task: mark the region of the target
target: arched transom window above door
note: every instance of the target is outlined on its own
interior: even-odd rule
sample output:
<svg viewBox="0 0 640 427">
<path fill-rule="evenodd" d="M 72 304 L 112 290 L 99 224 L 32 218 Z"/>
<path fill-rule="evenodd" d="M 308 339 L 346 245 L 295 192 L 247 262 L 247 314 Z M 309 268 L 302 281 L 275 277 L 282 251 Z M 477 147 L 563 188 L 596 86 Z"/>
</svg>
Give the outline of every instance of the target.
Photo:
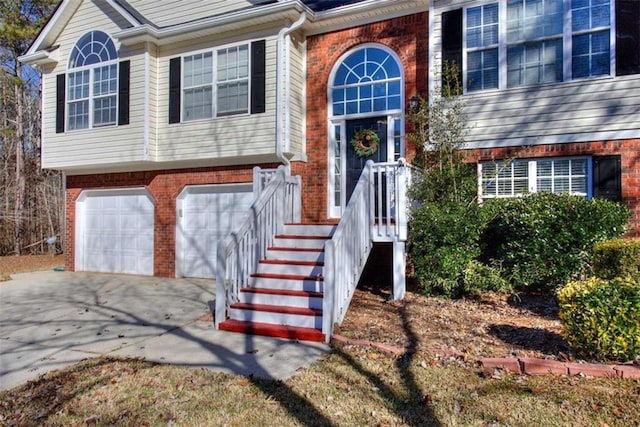
<svg viewBox="0 0 640 427">
<path fill-rule="evenodd" d="M 332 116 L 340 116 L 381 112 L 400 111 L 402 107 L 402 74 L 398 61 L 392 53 L 380 47 L 374 46 L 365 46 L 350 53 L 344 58 L 335 71 L 332 83 L 331 96 Z"/>
</svg>

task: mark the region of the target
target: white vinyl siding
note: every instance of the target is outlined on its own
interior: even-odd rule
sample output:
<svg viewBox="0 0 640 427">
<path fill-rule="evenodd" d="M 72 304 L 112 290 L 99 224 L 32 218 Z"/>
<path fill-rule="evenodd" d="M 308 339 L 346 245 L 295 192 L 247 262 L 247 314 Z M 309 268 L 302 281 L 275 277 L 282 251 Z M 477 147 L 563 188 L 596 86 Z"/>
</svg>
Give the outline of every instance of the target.
<svg viewBox="0 0 640 427">
<path fill-rule="evenodd" d="M 469 128 L 467 139 L 469 148 L 484 148 L 503 146 L 532 145 L 586 141 L 640 138 L 640 129 L 637 125 L 638 101 L 640 97 L 640 74 L 617 77 L 607 76 L 523 87 L 479 91 L 465 94 L 465 115 Z M 475 7 L 493 2 L 479 2 L 475 0 L 435 0 L 435 10 L 431 15 L 429 40 L 432 60 L 428 69 L 437 70 L 441 69 L 442 46 L 442 12 L 458 8 Z M 433 90 L 434 79 L 430 81 Z"/>
<path fill-rule="evenodd" d="M 481 181 L 481 198 L 496 198 L 520 196 L 531 193 L 543 192 L 568 193 L 575 195 L 586 196 L 590 195 L 588 191 L 590 187 L 590 159 L 586 157 L 573 158 L 516 159 L 507 161 L 483 162 L 479 164 Z"/>
<path fill-rule="evenodd" d="M 301 95 L 306 92 L 305 67 L 305 59 L 306 45 L 303 40 L 303 36 L 298 33 L 293 33 L 291 40 L 291 96 L 289 104 L 290 112 L 291 126 L 290 143 L 289 152 L 297 156 L 303 155 L 305 148 L 305 134 L 304 130 L 305 122 L 305 97 Z"/>
<path fill-rule="evenodd" d="M 131 60 L 130 89 L 130 124 L 125 126 L 103 126 L 90 129 L 81 129 L 60 133 L 55 133 L 56 107 L 56 78 L 58 74 L 69 74 L 67 62 L 73 47 L 82 35 L 93 30 L 99 30 L 108 34 L 112 34 L 131 25 L 104 2 L 83 1 L 80 5 L 54 44 L 59 46 L 59 62 L 54 66 L 48 66 L 43 71 L 43 125 L 42 168 L 63 169 L 69 172 L 95 170 L 96 167 L 113 168 L 124 168 L 127 162 L 141 162 L 144 158 L 143 118 L 144 114 L 144 46 L 127 47 L 116 44 L 120 60 Z"/>
<path fill-rule="evenodd" d="M 275 160 L 275 97 L 269 94 L 276 94 L 276 35 L 266 38 L 266 109 L 265 113 L 251 115 L 245 114 L 218 117 L 213 120 L 201 120 L 187 121 L 177 124 L 168 124 L 169 98 L 168 90 L 169 62 L 170 58 L 208 49 L 214 44 L 211 40 L 204 39 L 195 44 L 181 44 L 161 49 L 159 62 L 157 152 L 154 160 L 159 162 L 204 160 L 208 159 L 206 164 L 234 164 Z M 217 45 L 224 46 L 229 44 L 218 40 Z"/>
</svg>

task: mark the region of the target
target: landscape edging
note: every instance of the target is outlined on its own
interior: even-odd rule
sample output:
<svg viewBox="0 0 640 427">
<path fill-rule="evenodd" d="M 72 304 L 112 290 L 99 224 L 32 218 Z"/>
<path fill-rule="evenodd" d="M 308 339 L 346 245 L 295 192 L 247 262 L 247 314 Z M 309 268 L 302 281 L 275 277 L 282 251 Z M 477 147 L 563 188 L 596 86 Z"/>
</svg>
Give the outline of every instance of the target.
<svg viewBox="0 0 640 427">
<path fill-rule="evenodd" d="M 538 375 L 554 374 L 558 375 L 575 376 L 580 375 L 592 377 L 627 378 L 635 378 L 640 379 L 640 367 L 632 365 L 613 365 L 586 363 L 564 362 L 553 360 L 528 357 L 509 358 L 483 357 L 477 360 L 483 369 L 500 369 L 517 374 Z M 335 334 L 331 338 L 331 342 L 347 345 L 354 345 L 364 347 L 371 347 L 398 356 L 411 352 L 406 349 L 390 345 L 367 340 L 354 339 Z M 458 351 L 444 350 L 435 350 L 431 349 L 426 352 L 432 355 L 439 355 L 447 357 L 461 357 L 464 355 Z"/>
</svg>

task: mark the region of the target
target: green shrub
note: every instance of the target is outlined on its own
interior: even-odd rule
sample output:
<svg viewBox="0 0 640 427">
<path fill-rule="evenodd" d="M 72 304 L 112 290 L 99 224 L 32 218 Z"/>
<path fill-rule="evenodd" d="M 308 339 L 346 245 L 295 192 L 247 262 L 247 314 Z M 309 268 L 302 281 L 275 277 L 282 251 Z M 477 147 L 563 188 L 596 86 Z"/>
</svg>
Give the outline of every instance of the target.
<svg viewBox="0 0 640 427">
<path fill-rule="evenodd" d="M 501 276 L 502 270 L 497 266 L 490 266 L 483 264 L 476 260 L 471 260 L 467 265 L 463 273 L 463 291 L 465 294 L 476 295 L 480 293 L 489 291 L 494 292 L 499 292 L 503 293 L 511 291 L 511 284 Z"/>
<path fill-rule="evenodd" d="M 504 269 L 505 276 L 517 289 L 554 289 L 563 284 L 589 274 L 593 257 L 592 252 L 593 245 L 599 241 L 620 236 L 630 215 L 629 210 L 623 205 L 602 199 L 586 199 L 582 197 L 549 193 L 539 193 L 522 198 L 493 200 L 486 203 L 494 215 L 484 231 L 481 244 L 482 252 L 480 259 L 483 263 L 499 262 Z"/>
<path fill-rule="evenodd" d="M 463 292 L 463 275 L 470 261 L 474 260 L 480 253 L 478 242 L 483 222 L 481 208 L 474 202 L 469 207 L 466 203 L 454 202 L 428 202 L 412 210 L 412 216 L 410 224 L 410 246 L 415 274 L 426 294 L 450 297 L 459 297 Z"/>
<path fill-rule="evenodd" d="M 580 353 L 593 357 L 604 357 L 623 361 L 631 360 L 640 354 L 640 283 L 630 278 L 617 278 L 610 280 L 590 278 L 582 281 L 571 282 L 559 291 L 558 296 L 560 318 L 563 324 L 563 335 L 567 342 Z"/>
<path fill-rule="evenodd" d="M 640 280 L 640 240 L 620 239 L 615 239 L 597 243 L 594 247 L 594 274 L 598 277 L 605 279 L 610 279 L 616 277 L 633 277 L 637 280 Z"/>
</svg>

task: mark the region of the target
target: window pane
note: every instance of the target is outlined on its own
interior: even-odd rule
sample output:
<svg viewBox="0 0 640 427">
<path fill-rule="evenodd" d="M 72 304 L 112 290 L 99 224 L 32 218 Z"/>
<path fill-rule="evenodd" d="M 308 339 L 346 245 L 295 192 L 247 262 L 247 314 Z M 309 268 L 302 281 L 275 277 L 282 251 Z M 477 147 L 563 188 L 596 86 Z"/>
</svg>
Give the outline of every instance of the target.
<svg viewBox="0 0 640 427">
<path fill-rule="evenodd" d="M 573 78 L 577 78 L 610 74 L 610 53 L 609 30 L 595 33 L 590 33 L 573 36 L 572 69 Z"/>
<path fill-rule="evenodd" d="M 184 120 L 194 120 L 208 118 L 212 118 L 212 89 L 209 85 L 208 87 L 184 90 Z"/>
<path fill-rule="evenodd" d="M 71 130 L 80 129 L 84 129 L 88 128 L 89 124 L 89 100 L 77 102 L 72 102 L 68 104 L 69 109 L 68 120 L 68 129 Z"/>
<path fill-rule="evenodd" d="M 488 50 L 472 52 L 468 53 L 467 69 L 467 91 L 473 91 L 498 87 L 498 49 L 490 49 Z"/>
<path fill-rule="evenodd" d="M 508 48 L 507 53 L 507 68 L 508 86 L 511 87 L 543 83 L 562 81 L 562 39 L 533 43 L 529 43 L 522 45 Z"/>
<path fill-rule="evenodd" d="M 107 97 L 99 98 L 94 100 L 94 126 L 98 126 L 116 123 L 116 95 Z"/>
<path fill-rule="evenodd" d="M 218 93 L 217 95 L 218 101 L 217 105 L 218 109 L 218 114 L 239 113 L 247 112 L 248 100 L 248 82 L 244 81 L 245 82 L 227 83 L 218 85 Z"/>
</svg>

